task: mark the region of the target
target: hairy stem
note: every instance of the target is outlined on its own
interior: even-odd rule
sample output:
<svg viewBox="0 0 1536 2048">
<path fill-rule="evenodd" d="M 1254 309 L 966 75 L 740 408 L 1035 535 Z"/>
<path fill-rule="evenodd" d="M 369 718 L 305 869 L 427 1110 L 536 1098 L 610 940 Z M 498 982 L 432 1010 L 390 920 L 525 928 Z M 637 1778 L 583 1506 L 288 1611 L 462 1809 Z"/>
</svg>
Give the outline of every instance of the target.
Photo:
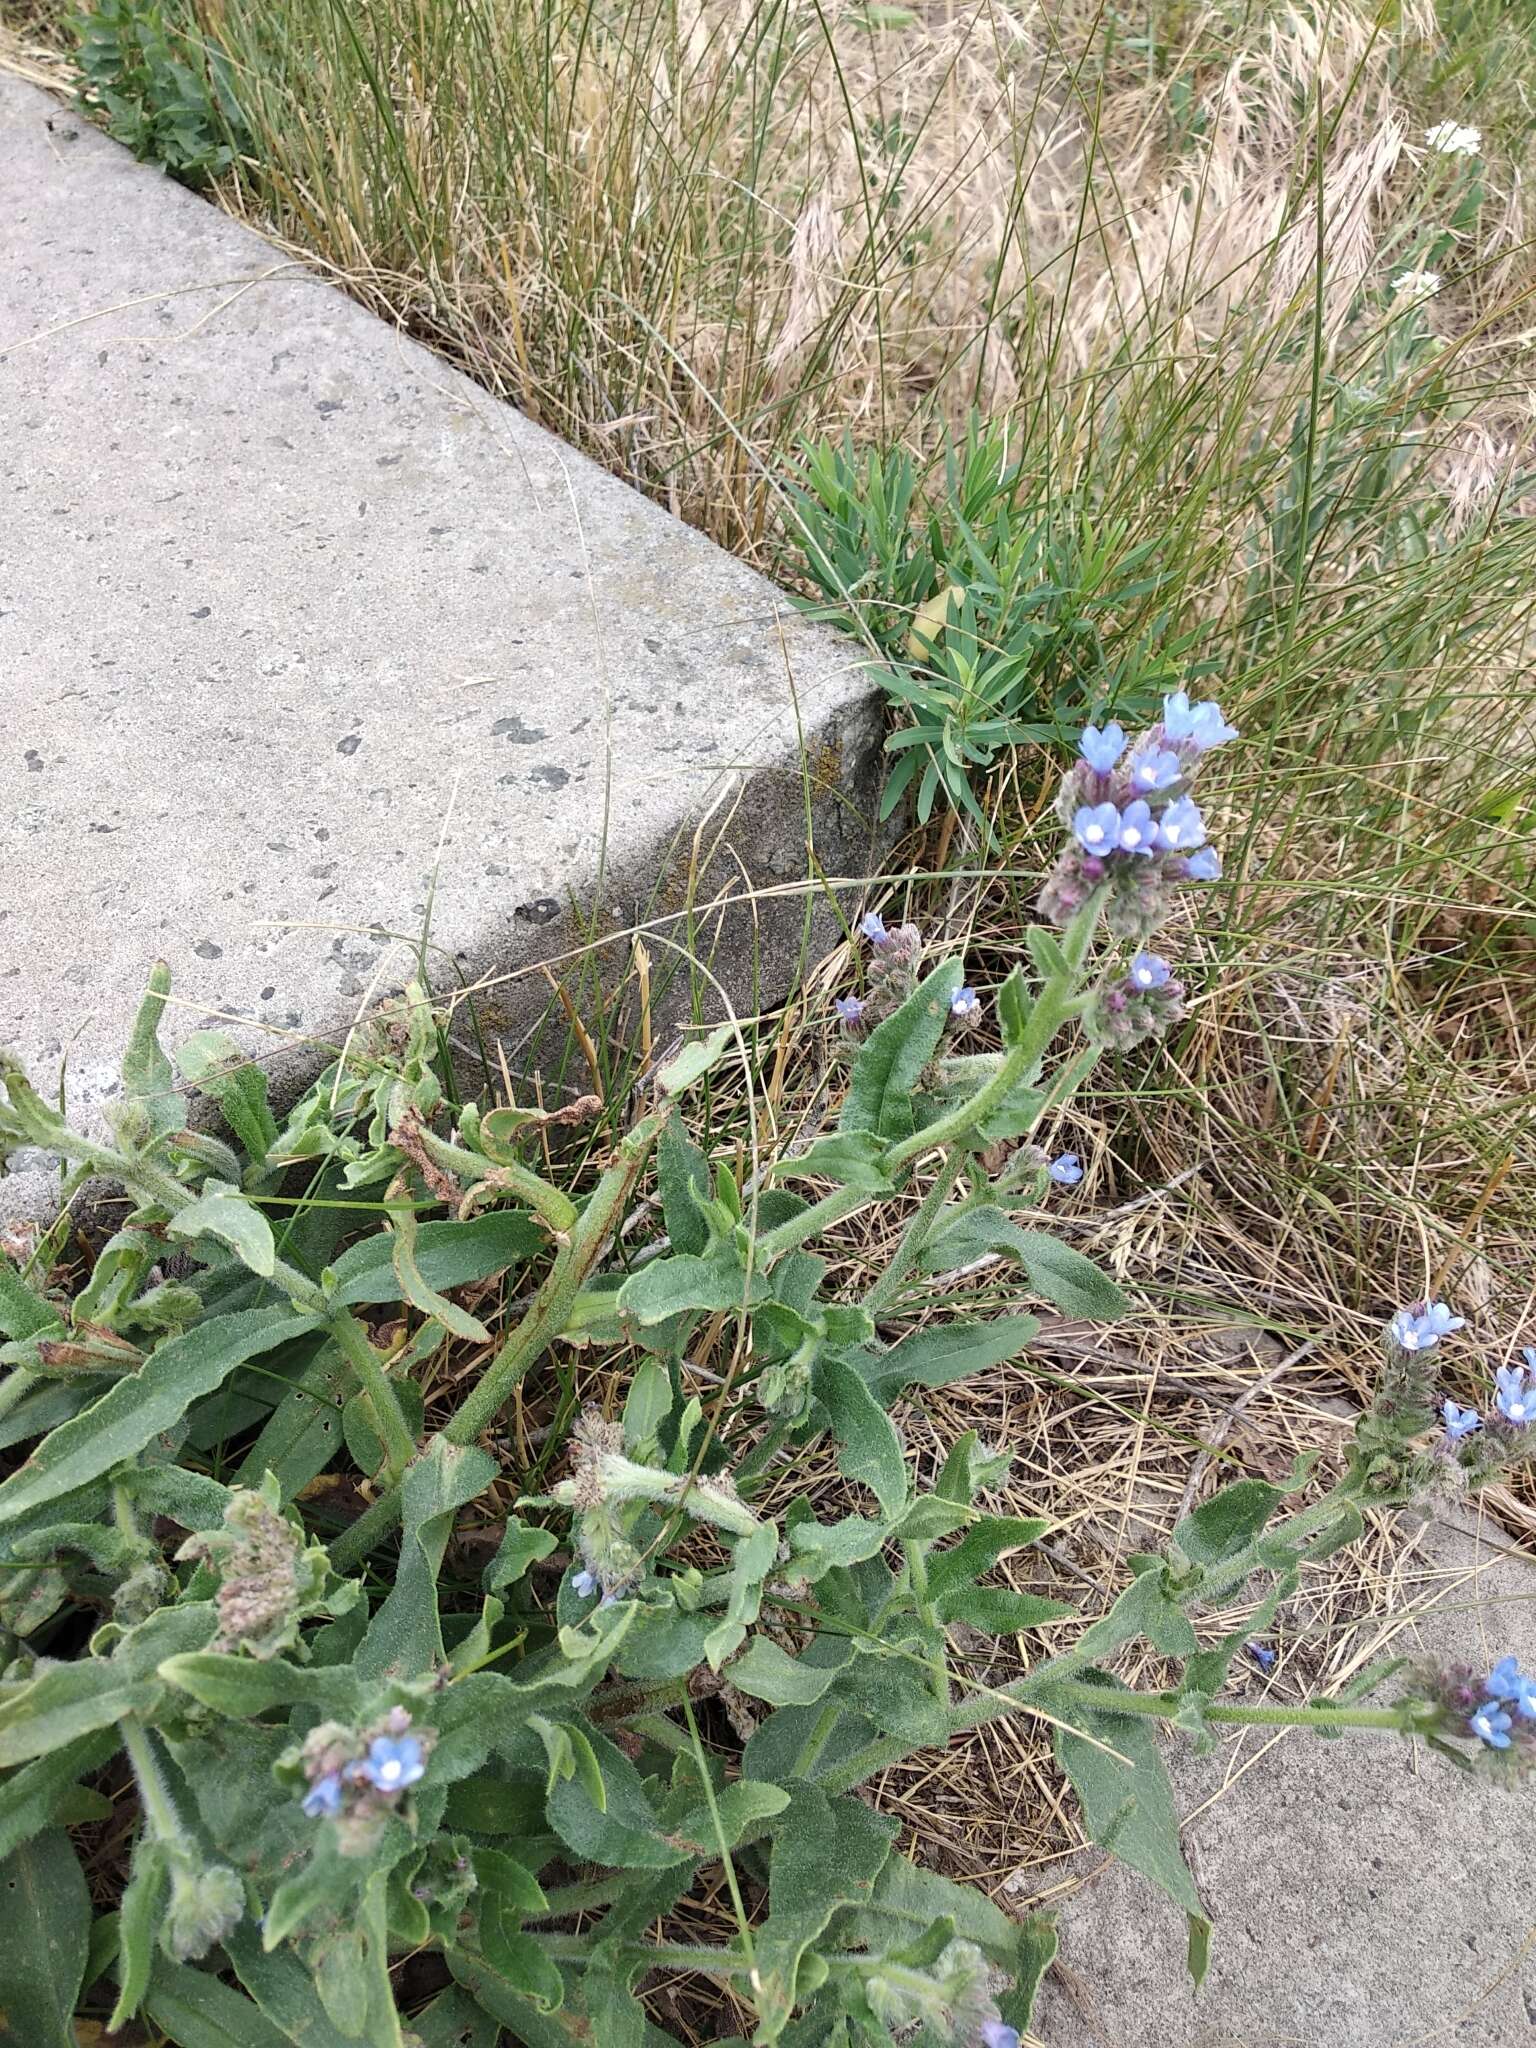
<svg viewBox="0 0 1536 2048">
<path fill-rule="evenodd" d="M 399 1480 L 415 1454 L 415 1440 L 400 1403 L 397 1388 L 384 1369 L 383 1361 L 358 1319 L 344 1306 L 328 1317 L 328 1328 L 339 1350 L 353 1368 L 369 1401 L 386 1455 L 386 1474 L 391 1485 Z"/>
</svg>

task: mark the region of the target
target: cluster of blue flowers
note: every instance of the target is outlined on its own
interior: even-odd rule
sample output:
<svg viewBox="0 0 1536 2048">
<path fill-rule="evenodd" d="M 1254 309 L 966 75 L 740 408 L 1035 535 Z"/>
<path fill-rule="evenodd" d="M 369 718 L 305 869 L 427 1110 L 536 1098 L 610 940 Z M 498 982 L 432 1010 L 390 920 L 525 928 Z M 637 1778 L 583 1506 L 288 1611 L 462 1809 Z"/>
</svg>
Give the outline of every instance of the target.
<svg viewBox="0 0 1536 2048">
<path fill-rule="evenodd" d="M 1446 1448 L 1455 1449 L 1486 1427 L 1507 1436 L 1536 1422 L 1536 1347 L 1523 1347 L 1521 1363 L 1495 1368 L 1492 1412 L 1486 1417 L 1446 1396 L 1439 1406 Z M 1387 1332 L 1390 1344 L 1411 1359 L 1436 1348 L 1441 1339 L 1465 1327 L 1465 1319 L 1454 1314 L 1444 1301 L 1424 1301 L 1399 1310 L 1391 1319 Z"/>
<path fill-rule="evenodd" d="M 1511 1749 L 1518 1733 L 1536 1732 L 1536 1678 L 1520 1669 L 1513 1655 L 1502 1658 L 1483 1683 L 1483 1699 L 1469 1716 L 1469 1726 L 1482 1744 L 1496 1752 Z"/>
<path fill-rule="evenodd" d="M 1086 726 L 1079 740 L 1079 761 L 1063 780 L 1057 809 L 1072 838 L 1041 898 L 1042 914 L 1064 926 L 1094 891 L 1107 882 L 1110 888 L 1105 920 L 1116 935 L 1142 942 L 1167 918 L 1172 886 L 1185 880 L 1214 881 L 1222 874 L 1218 853 L 1208 845 L 1204 818 L 1189 792 L 1204 754 L 1238 736 L 1212 700 L 1193 704 L 1183 690 L 1165 696 L 1162 719 L 1132 744 L 1119 722 Z"/>
<path fill-rule="evenodd" d="M 345 1809 L 391 1803 L 423 1778 L 426 1768 L 427 1748 L 419 1734 L 410 1732 L 411 1716 L 402 1708 L 391 1709 L 382 1731 L 368 1738 L 362 1754 L 342 1759 L 337 1752 L 346 1748 L 345 1733 L 329 1725 L 315 1732 L 306 1746 L 306 1760 L 312 1769 L 312 1782 L 301 1808 L 311 1819 L 338 1819 Z M 325 1738 L 316 1745 L 315 1737 Z"/>
</svg>

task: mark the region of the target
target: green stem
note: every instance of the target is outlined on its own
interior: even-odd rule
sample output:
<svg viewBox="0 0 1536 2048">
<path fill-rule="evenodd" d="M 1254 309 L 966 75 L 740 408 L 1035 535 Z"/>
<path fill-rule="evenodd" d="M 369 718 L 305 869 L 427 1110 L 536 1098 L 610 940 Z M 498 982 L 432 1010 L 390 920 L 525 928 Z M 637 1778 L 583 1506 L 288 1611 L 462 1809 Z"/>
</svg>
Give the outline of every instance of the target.
<svg viewBox="0 0 1536 2048">
<path fill-rule="evenodd" d="M 519 1382 L 565 1325 L 573 1300 L 603 1252 L 666 1116 L 664 1112 L 645 1117 L 619 1142 L 616 1161 L 602 1176 L 524 1317 L 503 1344 L 476 1387 L 441 1434 L 450 1444 L 469 1445 L 496 1418 Z"/>
<path fill-rule="evenodd" d="M 1417 1701 L 1386 1709 L 1325 1702 L 1303 1705 L 1276 1704 L 1270 1705 L 1212 1704 L 1203 1708 L 1203 1718 L 1211 1722 L 1274 1727 L 1358 1727 L 1413 1732 L 1424 1709 Z M 1107 1690 L 1088 1682 L 1067 1679 L 1052 1687 L 1052 1699 L 1067 1697 L 1104 1712 L 1168 1720 L 1176 1719 L 1181 1709 L 1177 1694 L 1145 1694 Z"/>
<path fill-rule="evenodd" d="M 415 1454 L 415 1439 L 402 1409 L 396 1386 L 386 1373 L 382 1358 L 359 1321 L 346 1307 L 340 1307 L 328 1317 L 328 1329 L 339 1350 L 353 1368 L 366 1394 L 386 1453 L 386 1474 L 391 1485 L 399 1480 Z"/>
<path fill-rule="evenodd" d="M 141 1808 L 156 1838 L 170 1846 L 185 1850 L 192 1848 L 190 1838 L 171 1797 L 147 1730 L 132 1715 L 117 1723 L 137 1781 Z"/>
<path fill-rule="evenodd" d="M 915 1540 L 903 1539 L 902 1546 L 907 1566 L 913 1600 L 918 1616 L 926 1627 L 937 1632 L 942 1642 L 948 1640 L 929 1594 L 924 1544 Z M 933 1691 L 940 1705 L 948 1709 L 951 1702 L 951 1692 L 945 1652 L 940 1648 L 927 1659 Z"/>
<path fill-rule="evenodd" d="M 580 1213 L 574 1203 L 564 1194 L 517 1160 L 496 1161 L 485 1155 L 467 1150 L 423 1128 L 417 1132 L 424 1150 L 437 1163 L 449 1171 L 477 1182 L 493 1177 L 497 1184 L 519 1197 L 556 1232 L 563 1236 L 573 1229 Z"/>
<path fill-rule="evenodd" d="M 874 1317 L 878 1317 L 897 1297 L 909 1271 L 919 1255 L 938 1214 L 966 1163 L 966 1154 L 956 1147 L 947 1158 L 897 1246 L 885 1271 L 864 1296 L 863 1307 Z"/>
<path fill-rule="evenodd" d="M 347 1526 L 327 1547 L 333 1570 L 340 1576 L 357 1568 L 375 1546 L 388 1536 L 400 1518 L 402 1503 L 401 1491 L 397 1485 L 378 1498 L 358 1519 Z"/>
</svg>

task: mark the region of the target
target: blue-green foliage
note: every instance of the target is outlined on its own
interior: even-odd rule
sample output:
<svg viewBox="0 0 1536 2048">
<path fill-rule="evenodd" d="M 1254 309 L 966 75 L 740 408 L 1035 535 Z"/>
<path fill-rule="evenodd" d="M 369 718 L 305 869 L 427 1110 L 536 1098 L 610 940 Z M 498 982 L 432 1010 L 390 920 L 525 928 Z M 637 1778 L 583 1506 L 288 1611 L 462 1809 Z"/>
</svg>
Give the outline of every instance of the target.
<svg viewBox="0 0 1536 2048">
<path fill-rule="evenodd" d="M 102 117 L 109 132 L 142 160 L 156 163 L 190 186 L 203 186 L 222 174 L 250 146 L 228 62 L 174 3 L 168 10 L 156 0 L 96 0 L 94 7 L 74 18 L 83 106 Z"/>
<path fill-rule="evenodd" d="M 13 1904 L 0 1952 L 0 2035 L 35 2046 L 70 2040 L 77 2008 L 119 2029 L 140 2012 L 180 2048 L 333 2048 L 513 2038 L 537 2048 L 651 2048 L 669 2038 L 638 1995 L 657 1967 L 730 1985 L 763 2048 L 872 2048 L 908 2031 L 939 2048 L 1016 2040 L 1055 1945 L 1051 1927 L 910 1862 L 858 1788 L 906 1757 L 1007 1712 L 1047 1716 L 1089 1829 L 1186 1910 L 1197 1975 L 1209 1940 L 1149 1715 L 1207 1739 L 1232 1657 L 1312 1562 L 1361 1526 L 1354 1498 L 1404 1498 L 1422 1418 L 1389 1403 L 1340 1494 L 1284 1516 L 1288 1489 L 1246 1480 L 1199 1507 L 1102 1616 L 1008 1687 L 969 1687 L 948 1631 L 1007 1637 L 1074 1624 L 1064 1603 L 991 1580 L 1048 1525 L 988 1507 L 1009 1454 L 962 1435 L 929 1492 L 916 1487 L 891 1404 L 906 1386 L 944 1386 L 1026 1348 L 1034 1319 L 903 1321 L 901 1284 L 974 1215 L 998 1244 L 1021 1174 L 982 1163 L 1000 1135 L 1026 1142 L 1051 1098 L 1040 1065 L 1086 974 L 1097 905 L 1000 992 L 1001 1050 L 955 1058 L 947 1049 L 958 960 L 917 978 L 854 1053 L 841 1128 L 815 1151 L 816 1203 L 776 1188 L 757 1198 L 683 1129 L 680 1100 L 732 1046 L 720 1033 L 661 1069 L 657 1098 L 575 1202 L 513 1155 L 510 1134 L 540 1117 L 449 1102 L 437 1069 L 436 1020 L 416 988 L 278 1123 L 257 1069 L 206 1035 L 181 1050 L 182 1071 L 225 1108 L 234 1144 L 194 1131 L 157 1033 L 169 986 L 157 968 L 130 1046 L 108 1143 L 74 1135 L 14 1068 L 5 1068 L 0 1147 L 40 1143 L 122 1183 L 132 1206 L 73 1301 L 44 1288 L 51 1246 L 23 1273 L 0 1261 L 0 1416 L 11 1469 L 0 1485 L 0 1877 Z M 582 1414 L 557 1454 L 525 1473 L 491 1426 L 555 1341 L 607 1344 L 629 1375 L 620 1411 Z M 915 1211 L 882 1293 L 849 1300 L 806 1244 L 840 1216 L 895 1196 L 936 1150 L 967 1192 Z M 106 1810 L 89 1781 L 123 1749 L 138 1792 L 139 1830 L 117 1912 L 95 1919 L 66 1825 Z M 1010 1243 L 1037 1293 L 1072 1312 L 1111 1318 L 1130 1304 L 1088 1261 L 1035 1230 Z M 740 1915 L 735 1936 L 712 1947 L 656 1942 L 654 1925 L 722 1869 Z M 760 1505 L 771 1460 L 830 1437 L 848 1497 L 834 1516 L 805 1492 Z M 1441 1709 L 1417 1700 L 1384 1712 L 1335 1702 L 1302 1715 L 1425 1731 L 1456 1753 Z M 477 1368 L 424 1402 L 411 1373 L 466 1322 Z M 1110 1666 L 1143 1638 L 1182 1676 L 1166 1694 L 1128 1693 Z M 658 1158 L 662 1233 L 640 1249 L 617 1234 L 649 1158 Z M 691 1377 L 688 1358 L 707 1321 L 738 1365 L 723 1393 Z M 1231 1610 L 1255 1572 L 1267 1588 L 1245 1629 L 1196 1638 L 1193 1609 Z M 374 1504 L 350 1521 L 314 1479 L 353 1467 Z M 486 1293 L 501 1278 L 525 1301 L 495 1338 Z M 703 1737 L 694 1704 L 727 1686 L 734 1709 Z M 353 1195 L 390 1223 L 351 1244 Z M 388 1354 L 356 1310 L 389 1307 Z"/>
</svg>

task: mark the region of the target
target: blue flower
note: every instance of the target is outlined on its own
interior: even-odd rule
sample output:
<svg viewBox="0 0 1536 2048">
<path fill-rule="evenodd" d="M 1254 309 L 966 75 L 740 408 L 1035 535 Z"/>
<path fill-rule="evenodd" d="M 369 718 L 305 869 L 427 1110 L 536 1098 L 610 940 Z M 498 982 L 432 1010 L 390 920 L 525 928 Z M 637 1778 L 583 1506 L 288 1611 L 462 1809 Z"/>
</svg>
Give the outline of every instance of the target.
<svg viewBox="0 0 1536 2048">
<path fill-rule="evenodd" d="M 856 996 L 836 997 L 833 1007 L 839 1020 L 846 1024 L 857 1023 L 863 1015 L 864 1002 Z"/>
<path fill-rule="evenodd" d="M 1222 864 L 1220 856 L 1214 848 L 1206 846 L 1189 855 L 1185 864 L 1185 876 L 1191 880 L 1213 882 L 1220 879 L 1222 872 Z"/>
<path fill-rule="evenodd" d="M 591 1571 L 583 1569 L 576 1572 L 571 1579 L 571 1589 L 579 1598 L 590 1598 L 598 1589 L 598 1580 Z"/>
<path fill-rule="evenodd" d="M 1277 1653 L 1274 1649 L 1252 1639 L 1245 1644 L 1246 1651 L 1266 1674 L 1272 1670 L 1277 1658 Z"/>
<path fill-rule="evenodd" d="M 860 934 L 878 948 L 888 942 L 889 934 L 881 917 L 873 911 L 864 914 L 860 922 L 859 928 Z"/>
<path fill-rule="evenodd" d="M 1061 1185 L 1075 1185 L 1083 1179 L 1083 1169 L 1078 1156 L 1071 1152 L 1065 1152 L 1052 1161 L 1047 1169 L 1049 1178 Z"/>
<path fill-rule="evenodd" d="M 950 999 L 950 1010 L 952 1015 L 963 1020 L 973 1019 L 980 1013 L 981 1002 L 974 989 L 967 985 L 955 990 Z"/>
<path fill-rule="evenodd" d="M 1180 780 L 1184 773 L 1184 768 L 1177 754 L 1168 749 L 1156 748 L 1138 757 L 1131 767 L 1131 786 L 1140 793 L 1151 793 L 1163 790 Z"/>
<path fill-rule="evenodd" d="M 1186 692 L 1181 690 L 1164 697 L 1163 725 L 1165 734 L 1170 741 L 1188 741 L 1201 750 L 1211 749 L 1238 737 L 1237 731 L 1226 723 L 1214 701 L 1207 700 L 1192 706 Z"/>
<path fill-rule="evenodd" d="M 1497 1368 L 1495 1375 L 1496 1386 L 1495 1405 L 1506 1421 L 1521 1427 L 1536 1419 L 1536 1376 L 1527 1379 L 1527 1367 L 1521 1366 Z"/>
<path fill-rule="evenodd" d="M 1132 960 L 1128 973 L 1128 977 L 1133 987 L 1140 991 L 1163 987 L 1170 980 L 1171 970 L 1168 963 L 1157 955 L 1140 951 Z"/>
<path fill-rule="evenodd" d="M 1112 770 L 1124 751 L 1126 743 L 1126 734 L 1118 722 L 1110 721 L 1101 729 L 1091 724 L 1084 728 L 1079 741 L 1080 753 L 1089 766 L 1099 773 L 1106 774 Z"/>
<path fill-rule="evenodd" d="M 1483 1743 L 1497 1751 L 1511 1747 L 1511 1715 L 1490 1702 L 1470 1715 L 1470 1727 Z"/>
<path fill-rule="evenodd" d="M 340 1774 L 332 1771 L 316 1781 L 302 1802 L 302 1812 L 311 1819 L 334 1817 L 340 1812 L 342 1801 L 342 1786 Z"/>
<path fill-rule="evenodd" d="M 1168 851 L 1188 851 L 1198 848 L 1205 838 L 1205 827 L 1201 813 L 1191 797 L 1179 797 L 1168 805 L 1157 821 L 1157 845 Z"/>
<path fill-rule="evenodd" d="M 1097 805 L 1079 807 L 1073 818 L 1072 830 L 1079 843 L 1091 854 L 1106 854 L 1115 850 L 1120 842 L 1121 814 L 1113 803 L 1105 802 Z"/>
<path fill-rule="evenodd" d="M 1523 1686 L 1529 1687 L 1531 1681 L 1521 1672 L 1517 1657 L 1511 1654 L 1501 1659 L 1493 1668 L 1484 1683 L 1484 1692 L 1490 1699 L 1499 1700 L 1515 1696 Z"/>
<path fill-rule="evenodd" d="M 1465 1319 L 1453 1316 L 1445 1302 L 1424 1302 L 1399 1310 L 1388 1325 L 1390 1338 L 1402 1351 L 1415 1352 L 1434 1348 L 1440 1338 L 1464 1327 Z"/>
<path fill-rule="evenodd" d="M 1461 1407 L 1452 1399 L 1447 1398 L 1442 1404 L 1442 1414 L 1447 1440 L 1454 1445 L 1481 1427 L 1481 1419 L 1476 1410 Z"/>
<path fill-rule="evenodd" d="M 1121 814 L 1118 841 L 1119 849 L 1125 852 L 1147 856 L 1153 854 L 1157 832 L 1149 807 L 1143 799 L 1136 799 L 1127 806 Z"/>
<path fill-rule="evenodd" d="M 406 1789 L 420 1780 L 426 1772 L 421 1743 L 415 1736 L 407 1734 L 398 1738 L 383 1736 L 375 1737 L 370 1744 L 367 1757 L 357 1766 L 357 1774 L 380 1791 L 392 1794 Z"/>
<path fill-rule="evenodd" d="M 1021 2037 L 1017 2029 L 999 2020 L 988 2019 L 982 2023 L 980 2036 L 981 2048 L 1020 2048 Z"/>
</svg>

